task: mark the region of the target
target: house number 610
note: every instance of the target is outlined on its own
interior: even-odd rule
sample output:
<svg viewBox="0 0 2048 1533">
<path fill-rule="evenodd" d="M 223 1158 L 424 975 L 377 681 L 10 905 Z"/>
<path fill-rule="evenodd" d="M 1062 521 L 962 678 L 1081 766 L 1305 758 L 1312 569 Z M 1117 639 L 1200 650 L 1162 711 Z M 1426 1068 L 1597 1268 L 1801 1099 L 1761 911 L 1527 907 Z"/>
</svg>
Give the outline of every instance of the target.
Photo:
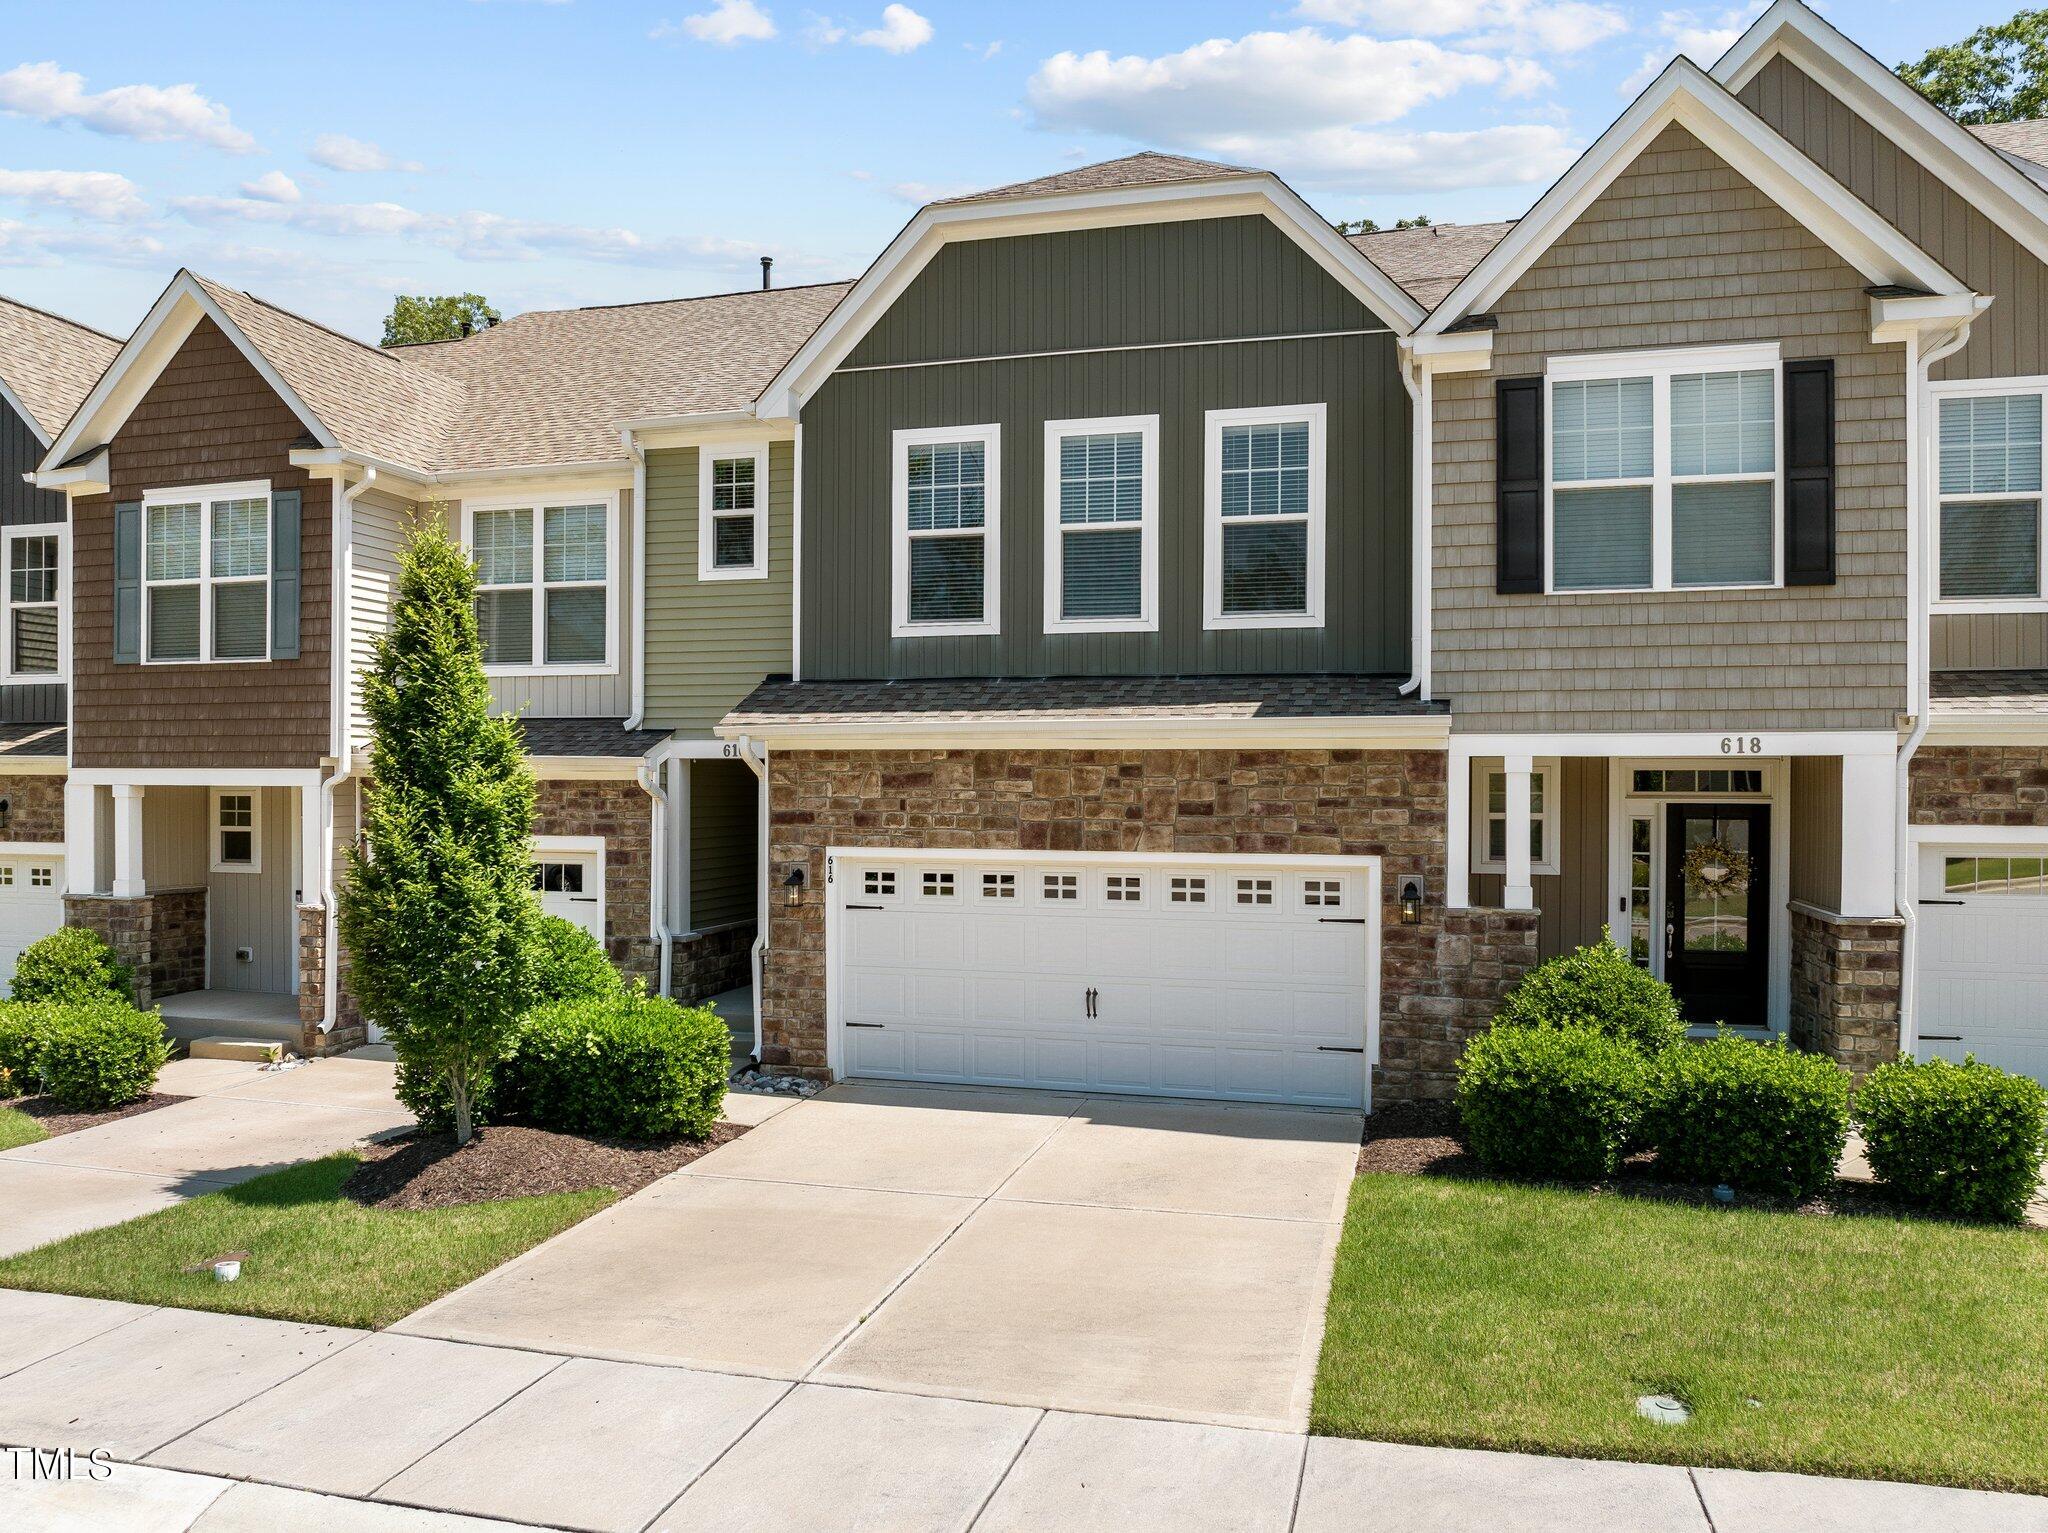
<svg viewBox="0 0 2048 1533">
<path fill-rule="evenodd" d="M 1720 739 L 1720 752 L 1725 755 L 1754 755 L 1762 753 L 1761 737 L 1753 736 L 1727 736 Z"/>
</svg>

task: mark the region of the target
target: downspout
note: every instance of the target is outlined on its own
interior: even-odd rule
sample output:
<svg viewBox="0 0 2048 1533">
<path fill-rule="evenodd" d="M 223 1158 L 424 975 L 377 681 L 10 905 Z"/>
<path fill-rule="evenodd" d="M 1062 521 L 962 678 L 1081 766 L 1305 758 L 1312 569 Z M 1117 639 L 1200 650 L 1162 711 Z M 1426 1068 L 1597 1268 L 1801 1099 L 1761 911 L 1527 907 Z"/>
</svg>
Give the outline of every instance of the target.
<svg viewBox="0 0 2048 1533">
<path fill-rule="evenodd" d="M 1917 921 L 1911 894 L 1913 863 L 1911 843 L 1911 763 L 1931 726 L 1931 522 L 1925 510 L 1925 484 L 1929 470 L 1921 434 L 1920 401 L 1933 367 L 1969 342 L 1973 321 L 1965 320 L 1948 339 L 1922 356 L 1917 333 L 1907 337 L 1908 388 L 1906 411 L 1909 474 L 1907 499 L 1909 531 L 1908 592 L 1914 641 L 1914 661 L 1909 679 L 1914 724 L 1897 757 L 1895 792 L 1895 908 L 1902 925 L 1899 1018 L 1899 1055 L 1910 1059 L 1917 1051 Z"/>
<path fill-rule="evenodd" d="M 629 730 L 640 728 L 645 711 L 645 603 L 648 532 L 646 453 L 636 442 L 633 429 L 621 430 L 622 443 L 633 461 L 634 576 L 630 592 L 630 713 L 623 726 Z M 663 957 L 662 994 L 668 994 L 667 963 Z"/>
<path fill-rule="evenodd" d="M 753 1066 L 759 1068 L 764 1042 L 763 1021 L 763 971 L 768 942 L 770 910 L 769 822 L 769 789 L 766 748 L 757 745 L 749 736 L 742 735 L 738 742 L 741 758 L 757 776 L 757 936 L 750 953 L 751 979 L 753 990 Z"/>
<path fill-rule="evenodd" d="M 353 573 L 353 507 L 357 498 L 374 484 L 378 470 L 366 467 L 362 480 L 341 492 L 335 521 L 330 628 L 334 677 L 333 692 L 335 720 L 332 736 L 337 770 L 321 784 L 323 943 L 323 1015 L 318 1029 L 323 1035 L 332 1031 L 338 1013 L 338 900 L 334 872 L 337 853 L 333 843 L 336 790 L 351 778 L 353 763 L 350 686 L 350 631 L 347 604 Z"/>
<path fill-rule="evenodd" d="M 673 934 L 667 919 L 667 877 L 669 860 L 666 835 L 669 800 L 664 778 L 667 761 L 665 748 L 643 759 L 636 769 L 636 777 L 651 799 L 650 912 L 650 935 L 657 945 L 659 968 L 658 993 L 665 998 L 671 994 L 671 961 Z"/>
<path fill-rule="evenodd" d="M 1430 563 L 1436 536 L 1432 511 L 1430 446 L 1433 434 L 1436 391 L 1428 365 L 1404 344 L 1400 367 L 1401 387 L 1407 390 L 1411 424 L 1408 434 L 1408 495 L 1411 548 L 1408 555 L 1408 679 L 1400 684 L 1400 694 L 1429 702 L 1429 637 Z"/>
</svg>

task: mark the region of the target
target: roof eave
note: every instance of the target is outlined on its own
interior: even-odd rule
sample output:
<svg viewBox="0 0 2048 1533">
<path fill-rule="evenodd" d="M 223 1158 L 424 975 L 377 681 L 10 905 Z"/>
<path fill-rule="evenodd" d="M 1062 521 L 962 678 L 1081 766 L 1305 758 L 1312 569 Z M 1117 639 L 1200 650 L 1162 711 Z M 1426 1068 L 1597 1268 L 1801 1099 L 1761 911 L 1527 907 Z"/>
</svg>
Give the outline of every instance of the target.
<svg viewBox="0 0 2048 1533">
<path fill-rule="evenodd" d="M 1415 749 L 1441 749 L 1452 733 L 1449 713 L 1381 716 L 1339 715 L 1270 719 L 1181 715 L 1131 716 L 1087 715 L 1018 719 L 924 717 L 806 722 L 735 719 L 723 720 L 713 731 L 724 740 L 750 739 L 773 749 L 874 749 L 931 747 L 952 744 L 975 749 L 1268 747 Z"/>
</svg>

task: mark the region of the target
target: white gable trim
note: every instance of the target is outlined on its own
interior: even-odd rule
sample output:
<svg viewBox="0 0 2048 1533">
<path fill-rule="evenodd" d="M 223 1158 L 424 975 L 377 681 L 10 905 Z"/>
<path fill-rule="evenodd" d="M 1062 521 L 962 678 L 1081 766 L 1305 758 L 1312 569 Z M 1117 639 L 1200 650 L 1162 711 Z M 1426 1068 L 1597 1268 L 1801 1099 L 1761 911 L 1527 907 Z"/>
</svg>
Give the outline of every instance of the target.
<svg viewBox="0 0 2048 1533">
<path fill-rule="evenodd" d="M 188 271 L 179 271 L 44 457 L 41 472 L 50 472 L 82 450 L 108 444 L 202 319 L 211 318 L 323 447 L 339 446 L 332 433 Z"/>
<path fill-rule="evenodd" d="M 1276 176 L 1258 173 L 1203 182 L 1019 197 L 969 203 L 925 206 L 904 228 L 760 394 L 755 413 L 764 419 L 794 418 L 804 400 L 839 365 L 945 244 L 955 241 L 1259 213 L 1266 216 L 1397 334 L 1408 334 L 1423 320 L 1423 308 L 1353 247 Z"/>
<path fill-rule="evenodd" d="M 2048 192 L 2038 178 L 2048 172 L 2031 170 L 1972 135 L 1858 45 L 1797 0 L 1777 0 L 1714 65 L 1713 77 L 1732 92 L 1739 92 L 1775 58 L 1781 56 L 1870 123 L 1879 134 L 1897 144 L 1939 179 L 1950 185 L 2038 259 L 2048 263 Z"/>
<path fill-rule="evenodd" d="M 1752 181 L 1764 194 L 1814 232 L 1873 285 L 1907 285 L 1942 295 L 1968 292 L 1963 283 L 1844 188 L 1682 55 L 1672 62 L 1423 323 L 1421 334 L 1439 334 L 1465 315 L 1488 311 L 1668 125 L 1678 124 Z"/>
</svg>

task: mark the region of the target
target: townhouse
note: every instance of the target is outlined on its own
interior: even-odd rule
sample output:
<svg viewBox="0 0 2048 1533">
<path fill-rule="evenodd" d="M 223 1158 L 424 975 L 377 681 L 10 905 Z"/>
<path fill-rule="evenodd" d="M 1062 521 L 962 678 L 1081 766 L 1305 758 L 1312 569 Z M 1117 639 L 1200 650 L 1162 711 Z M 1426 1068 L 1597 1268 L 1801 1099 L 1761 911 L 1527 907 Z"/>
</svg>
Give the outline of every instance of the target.
<svg viewBox="0 0 2048 1533">
<path fill-rule="evenodd" d="M 56 531 L 67 648 L 54 684 L 7 674 L 0 734 L 41 721 L 37 760 L 0 750 L 0 774 L 43 774 L 31 828 L 70 919 L 110 933 L 179 1026 L 271 1028 L 309 1050 L 361 1039 L 332 932 L 334 885 L 366 785 L 355 680 L 388 616 L 396 547 L 409 519 L 439 516 L 477 555 L 487 667 L 544 780 L 535 872 L 544 903 L 597 932 L 619 965 L 688 1000 L 751 983 L 763 1062 L 803 1072 L 1356 1105 L 1447 1092 L 1460 1048 L 1530 965 L 1607 932 L 1675 989 L 1694 1025 L 1791 1036 L 1861 1069 L 1896 1052 L 1963 1053 L 2048 1075 L 2048 606 L 2040 519 L 2048 136 L 2037 123 L 1964 131 L 1796 0 L 1778 0 L 1711 71 L 1675 61 L 1518 221 L 1343 237 L 1272 173 L 1140 154 L 923 208 L 856 282 L 524 316 L 459 341 L 381 352 L 185 272 L 38 441 L 37 510 Z M 39 547 L 11 582 L 36 628 Z M 49 895 L 0 941 L 56 920 Z"/>
</svg>

